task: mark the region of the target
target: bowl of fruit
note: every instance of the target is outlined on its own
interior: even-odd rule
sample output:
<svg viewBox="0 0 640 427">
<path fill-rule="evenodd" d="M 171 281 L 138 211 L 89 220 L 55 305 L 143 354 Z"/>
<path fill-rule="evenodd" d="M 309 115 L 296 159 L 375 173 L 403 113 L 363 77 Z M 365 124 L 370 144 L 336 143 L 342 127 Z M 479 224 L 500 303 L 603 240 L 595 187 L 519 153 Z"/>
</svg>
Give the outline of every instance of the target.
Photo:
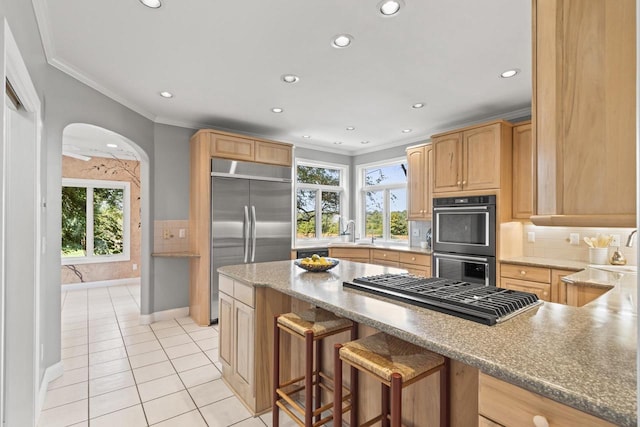
<svg viewBox="0 0 640 427">
<path fill-rule="evenodd" d="M 339 260 L 332 258 L 324 257 L 314 254 L 310 257 L 295 260 L 294 263 L 297 266 L 305 270 L 312 272 L 323 272 L 329 270 L 339 264 Z"/>
</svg>

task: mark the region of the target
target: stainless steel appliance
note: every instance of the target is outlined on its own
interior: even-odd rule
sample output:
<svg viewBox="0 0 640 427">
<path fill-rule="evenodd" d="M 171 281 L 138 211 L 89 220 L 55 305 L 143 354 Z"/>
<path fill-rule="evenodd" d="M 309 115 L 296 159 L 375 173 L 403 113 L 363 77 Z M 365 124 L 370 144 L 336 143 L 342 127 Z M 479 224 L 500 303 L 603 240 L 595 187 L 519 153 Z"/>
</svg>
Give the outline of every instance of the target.
<svg viewBox="0 0 640 427">
<path fill-rule="evenodd" d="M 386 297 L 485 324 L 492 325 L 509 319 L 518 314 L 542 304 L 535 294 L 454 280 L 439 278 L 427 278 L 405 274 L 384 274 L 382 275 L 357 278 L 350 282 L 344 282 L 343 287 L 352 288 Z"/>
<path fill-rule="evenodd" d="M 433 245 L 434 251 L 441 252 L 495 256 L 496 214 L 496 198 L 494 194 L 487 196 L 458 197 L 446 198 L 434 198 L 433 203 L 433 225 L 435 232 Z"/>
<path fill-rule="evenodd" d="M 227 265 L 290 259 L 292 228 L 292 188 L 290 167 L 266 165 L 247 162 L 213 159 L 212 164 L 211 208 L 212 236 L 210 291 L 211 299 L 211 323 L 218 322 L 218 268 Z"/>
<path fill-rule="evenodd" d="M 434 231 L 433 242 L 433 268 L 434 276 L 485 285 L 495 285 L 496 255 L 496 195 L 480 196 L 437 198 L 433 199 L 433 227 Z"/>
</svg>

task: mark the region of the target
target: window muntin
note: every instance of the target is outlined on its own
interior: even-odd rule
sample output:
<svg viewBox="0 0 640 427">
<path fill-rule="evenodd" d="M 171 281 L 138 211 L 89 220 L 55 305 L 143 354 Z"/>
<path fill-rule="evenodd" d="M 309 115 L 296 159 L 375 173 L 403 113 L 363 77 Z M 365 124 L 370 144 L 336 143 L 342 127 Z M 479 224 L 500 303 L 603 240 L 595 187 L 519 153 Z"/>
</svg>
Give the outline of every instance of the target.
<svg viewBox="0 0 640 427">
<path fill-rule="evenodd" d="M 128 261 L 130 257 L 129 245 L 130 235 L 130 186 L 129 182 L 112 181 L 69 179 L 64 178 L 62 185 L 62 248 L 61 253 L 63 265 L 89 263 L 119 261 Z"/>
<path fill-rule="evenodd" d="M 346 217 L 346 195 L 347 167 L 340 165 L 303 161 L 299 161 L 296 166 L 296 240 L 300 241 L 321 240 L 331 240 L 339 237 L 340 231 L 340 217 Z"/>
<path fill-rule="evenodd" d="M 366 238 L 374 237 L 386 241 L 402 244 L 408 244 L 407 195 L 406 173 L 407 169 L 406 159 L 402 158 L 368 165 L 362 165 L 358 168 L 359 186 L 358 210 L 359 214 L 359 232 Z"/>
</svg>

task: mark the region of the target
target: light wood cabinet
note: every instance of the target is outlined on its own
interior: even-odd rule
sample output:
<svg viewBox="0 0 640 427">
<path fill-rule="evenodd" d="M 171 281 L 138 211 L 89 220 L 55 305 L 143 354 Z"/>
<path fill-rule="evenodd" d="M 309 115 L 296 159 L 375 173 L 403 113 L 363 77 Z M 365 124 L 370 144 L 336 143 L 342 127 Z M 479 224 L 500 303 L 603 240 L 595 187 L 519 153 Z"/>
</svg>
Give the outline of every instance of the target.
<svg viewBox="0 0 640 427">
<path fill-rule="evenodd" d="M 499 121 L 467 128 L 453 132 L 432 136 L 434 164 L 433 185 L 433 193 L 439 193 L 507 188 L 511 190 L 511 161 L 512 125 L 503 121 Z"/>
<path fill-rule="evenodd" d="M 357 262 L 368 263 L 370 262 L 370 248 L 361 248 L 329 247 L 329 257 L 336 258 L 342 260 Z"/>
<path fill-rule="evenodd" d="M 542 300 L 558 303 L 572 305 L 578 305 L 576 301 L 587 301 L 582 303 L 583 305 L 606 292 L 606 289 L 588 301 L 583 293 L 583 286 L 576 286 L 576 290 L 573 293 L 572 302 L 568 302 L 568 285 L 561 281 L 562 277 L 575 273 L 575 271 L 571 270 L 554 269 L 545 267 L 525 266 L 516 264 L 511 264 L 502 262 L 500 266 L 500 287 L 515 290 L 534 293 Z M 593 289 L 602 289 L 600 288 L 590 288 Z"/>
<path fill-rule="evenodd" d="M 374 264 L 395 267 L 399 267 L 399 252 L 391 250 L 373 249 L 371 252 L 371 262 Z"/>
<path fill-rule="evenodd" d="M 528 219 L 537 212 L 536 207 L 536 157 L 537 153 L 535 141 L 532 137 L 532 130 L 531 121 L 513 126 L 513 156 L 512 171 L 513 177 L 512 200 L 512 217 L 515 219 Z"/>
<path fill-rule="evenodd" d="M 292 146 L 288 144 L 252 138 L 205 128 L 195 133 L 190 139 L 190 191 L 189 224 L 190 235 L 189 244 L 189 252 L 198 256 L 190 258 L 189 311 L 193 321 L 202 326 L 208 326 L 210 322 L 210 280 L 211 270 L 210 257 L 211 243 L 209 238 L 211 231 L 210 211 L 211 201 L 211 158 L 215 157 L 285 166 L 292 166 Z"/>
<path fill-rule="evenodd" d="M 534 426 L 533 419 L 536 416 L 545 418 L 551 426 L 609 427 L 614 425 L 601 419 L 524 389 L 497 379 L 481 372 L 479 376 L 478 407 L 480 419 L 480 426 L 492 426 L 517 427 L 529 425 Z"/>
<path fill-rule="evenodd" d="M 431 256 L 426 254 L 408 253 L 399 253 L 399 267 L 405 269 L 410 273 L 418 276 L 431 277 Z"/>
<path fill-rule="evenodd" d="M 572 284 L 566 284 L 566 304 L 572 306 L 580 307 L 594 300 L 610 290 L 612 288 L 595 287 Z"/>
<path fill-rule="evenodd" d="M 254 415 L 270 409 L 272 392 L 273 341 L 273 317 L 291 310 L 291 298 L 269 288 L 255 288 L 220 274 L 219 311 L 219 358 L 222 364 L 222 377 Z"/>
<path fill-rule="evenodd" d="M 433 155 L 432 147 L 430 144 L 407 148 L 408 171 L 407 186 L 409 190 L 408 195 L 408 220 L 429 220 L 432 216 L 432 207 Z"/>
<path fill-rule="evenodd" d="M 533 135 L 537 145 L 537 215 L 531 219 L 537 225 L 593 226 L 635 226 L 636 189 L 635 185 L 636 161 L 636 59 L 635 0 L 597 0 L 583 1 L 533 0 L 533 94 L 532 111 Z"/>
</svg>

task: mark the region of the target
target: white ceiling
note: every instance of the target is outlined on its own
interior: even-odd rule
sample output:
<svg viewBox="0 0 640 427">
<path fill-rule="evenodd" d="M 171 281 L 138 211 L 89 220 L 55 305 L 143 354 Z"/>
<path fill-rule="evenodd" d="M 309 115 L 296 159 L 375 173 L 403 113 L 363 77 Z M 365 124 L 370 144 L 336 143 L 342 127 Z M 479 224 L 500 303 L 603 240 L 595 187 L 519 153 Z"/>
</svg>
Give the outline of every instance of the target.
<svg viewBox="0 0 640 427">
<path fill-rule="evenodd" d="M 161 9 L 149 9 L 136 0 L 55 0 L 33 0 L 47 56 L 50 63 L 156 122 L 200 128 L 211 127 L 242 132 L 316 148 L 354 154 L 425 140 L 432 134 L 464 124 L 500 117 L 513 118 L 529 114 L 531 99 L 531 3 L 524 0 L 405 0 L 405 7 L 395 17 L 384 17 L 378 13 L 378 0 L 266 1 L 164 0 Z M 344 32 L 355 36 L 351 47 L 339 50 L 330 46 L 331 37 Z M 513 67 L 523 71 L 513 79 L 501 79 L 498 73 Z M 286 85 L 279 78 L 287 72 L 300 76 L 300 82 Z M 158 95 L 166 89 L 176 96 L 167 100 Z M 282 114 L 271 113 L 272 106 L 285 108 Z M 411 109 L 415 102 L 426 102 L 423 109 Z M 412 132 L 404 135 L 400 130 L 410 128 Z"/>
<path fill-rule="evenodd" d="M 136 152 L 129 140 L 115 133 L 101 127 L 80 123 L 76 123 L 66 126 L 63 132 L 63 155 L 74 157 L 78 155 L 92 158 L 96 157 L 117 158 L 131 160 L 140 160 L 140 156 Z M 116 145 L 110 147 L 106 144 Z"/>
</svg>

